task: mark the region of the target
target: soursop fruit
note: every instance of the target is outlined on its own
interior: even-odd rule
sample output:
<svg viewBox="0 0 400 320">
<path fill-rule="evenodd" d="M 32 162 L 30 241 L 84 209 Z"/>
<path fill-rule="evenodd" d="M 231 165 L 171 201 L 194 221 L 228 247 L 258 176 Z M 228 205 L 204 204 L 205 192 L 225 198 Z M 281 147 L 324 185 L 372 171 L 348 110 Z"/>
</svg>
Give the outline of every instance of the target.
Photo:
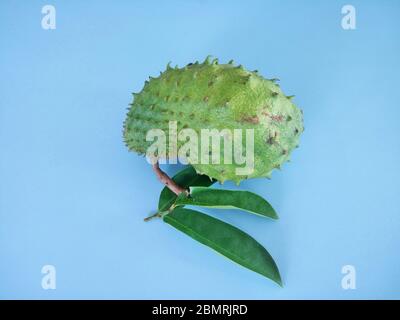
<svg viewBox="0 0 400 320">
<path fill-rule="evenodd" d="M 157 78 L 150 77 L 140 92 L 135 94 L 124 124 L 124 139 L 128 149 L 143 155 L 153 142 L 145 140 L 148 130 L 158 128 L 168 133 L 170 121 L 176 121 L 178 133 L 181 129 L 190 128 L 196 131 L 200 137 L 201 129 L 254 129 L 254 170 L 249 175 L 238 175 L 236 169 L 244 165 L 235 163 L 227 164 L 224 160 L 224 143 L 220 149 L 220 163 L 192 163 L 190 158 L 186 159 L 197 171 L 221 182 L 232 180 L 238 183 L 243 179 L 259 177 L 270 177 L 271 171 L 278 168 L 289 159 L 291 151 L 298 145 L 300 135 L 303 131 L 303 118 L 301 110 L 292 102 L 292 97 L 285 95 L 280 88 L 275 79 L 267 79 L 259 75 L 257 71 L 249 71 L 240 65 L 234 65 L 232 61 L 226 64 L 219 64 L 217 59 L 212 60 L 208 57 L 203 63 L 191 63 L 182 68 L 168 66 Z M 246 142 L 243 134 L 242 152 L 246 154 Z M 177 141 L 178 148 L 183 145 L 184 141 Z M 169 143 L 169 135 L 166 142 Z"/>
</svg>

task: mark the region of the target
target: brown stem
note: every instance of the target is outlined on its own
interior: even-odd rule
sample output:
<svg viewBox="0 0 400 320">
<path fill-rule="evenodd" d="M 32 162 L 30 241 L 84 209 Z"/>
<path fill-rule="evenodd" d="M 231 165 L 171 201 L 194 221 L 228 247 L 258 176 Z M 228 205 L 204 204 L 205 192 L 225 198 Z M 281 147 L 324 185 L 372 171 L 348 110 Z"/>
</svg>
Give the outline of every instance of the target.
<svg viewBox="0 0 400 320">
<path fill-rule="evenodd" d="M 150 216 L 145 218 L 144 221 L 147 221 L 145 222 L 152 220 L 152 219 L 157 217 L 161 217 L 160 213 L 158 212 Z"/>
<path fill-rule="evenodd" d="M 164 172 L 160 169 L 159 164 L 157 161 L 156 163 L 152 165 L 153 169 L 156 174 L 157 178 L 164 184 L 173 192 L 177 195 L 178 195 L 184 191 L 187 195 L 189 191 L 182 187 L 177 184 Z"/>
</svg>

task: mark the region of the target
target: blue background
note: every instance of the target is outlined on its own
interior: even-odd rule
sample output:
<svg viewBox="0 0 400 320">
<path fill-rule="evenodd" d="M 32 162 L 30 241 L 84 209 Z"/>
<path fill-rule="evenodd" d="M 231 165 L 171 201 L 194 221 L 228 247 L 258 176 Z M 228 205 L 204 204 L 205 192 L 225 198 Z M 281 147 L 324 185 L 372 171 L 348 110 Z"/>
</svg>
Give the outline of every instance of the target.
<svg viewBox="0 0 400 320">
<path fill-rule="evenodd" d="M 400 138 L 400 58 L 400 1 L 350 1 L 357 11 L 357 30 L 342 30 L 341 23 L 343 1 L 182 1 L 0 1 L 0 298 L 239 298 L 243 299 L 314 298 L 400 298 Z M 304 110 L 305 130 L 300 145 L 282 171 L 274 172 L 272 180 L 256 179 L 241 184 L 239 188 L 254 191 L 267 198 L 280 214 L 280 220 L 273 221 L 235 211 L 206 211 L 245 230 L 266 246 L 279 265 L 285 285 L 283 290 L 267 279 L 237 266 L 160 221 L 144 223 L 143 218 L 155 211 L 161 187 L 144 158 L 128 152 L 122 141 L 122 125 L 132 91 L 139 91 L 148 75 L 158 76 L 168 61 L 181 66 L 210 54 L 225 62 L 231 59 L 268 77 L 279 77 L 285 94 L 296 94 L 295 102 Z M 43 30 L 41 9 L 44 4 L 53 4 L 57 11 L 57 30 Z M 41 268 L 47 264 L 55 265 L 57 272 L 57 290 L 43 290 Z M 341 268 L 348 263 L 356 268 L 356 290 L 343 290 Z M 172 165 L 163 167 L 172 175 L 180 168 Z M 224 187 L 237 188 L 228 182 Z"/>
</svg>

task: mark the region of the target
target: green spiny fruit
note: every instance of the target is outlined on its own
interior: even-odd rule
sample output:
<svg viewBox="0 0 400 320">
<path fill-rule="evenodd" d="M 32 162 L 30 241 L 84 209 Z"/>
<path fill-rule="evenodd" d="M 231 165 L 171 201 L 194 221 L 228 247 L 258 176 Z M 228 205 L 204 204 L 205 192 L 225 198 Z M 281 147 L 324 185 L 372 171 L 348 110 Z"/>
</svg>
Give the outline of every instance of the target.
<svg viewBox="0 0 400 320">
<path fill-rule="evenodd" d="M 220 164 L 211 164 L 191 163 L 197 171 L 221 182 L 228 180 L 233 180 L 238 183 L 244 179 L 256 177 L 270 177 L 271 171 L 276 168 L 280 168 L 281 164 L 288 160 L 291 152 L 298 144 L 300 135 L 303 131 L 302 111 L 293 104 L 291 96 L 285 96 L 276 82 L 277 79 L 265 79 L 255 71 L 249 71 L 240 66 L 235 66 L 231 60 L 228 64 L 218 64 L 217 58 L 212 61 L 208 58 L 202 63 L 192 63 L 182 68 L 172 68 L 168 65 L 166 70 L 158 77 L 149 79 L 140 93 L 134 94 L 134 99 L 124 124 L 124 140 L 129 149 L 145 155 L 147 149 L 153 142 L 146 141 L 146 134 L 148 130 L 158 128 L 168 133 L 169 121 L 177 121 L 177 131 L 187 128 L 193 129 L 200 135 L 200 129 L 254 129 L 254 169 L 252 173 L 246 176 L 237 175 L 235 169 L 242 166 L 235 163 L 225 164 L 223 160 L 224 154 L 224 147 L 220 148 L 221 158 Z M 243 142 L 243 153 L 246 153 L 246 146 Z M 178 141 L 178 148 L 185 143 Z"/>
</svg>

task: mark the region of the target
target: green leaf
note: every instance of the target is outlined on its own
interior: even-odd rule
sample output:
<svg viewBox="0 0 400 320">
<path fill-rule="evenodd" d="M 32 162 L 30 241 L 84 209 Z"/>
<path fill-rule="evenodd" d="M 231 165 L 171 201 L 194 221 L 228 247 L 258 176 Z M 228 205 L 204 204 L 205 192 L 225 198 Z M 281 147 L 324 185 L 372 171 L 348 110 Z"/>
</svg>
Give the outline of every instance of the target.
<svg viewBox="0 0 400 320">
<path fill-rule="evenodd" d="M 178 207 L 164 216 L 163 220 L 167 223 L 198 241 L 237 263 L 272 280 L 282 287 L 282 283 L 279 271 L 273 259 L 266 249 L 253 238 L 239 229 L 229 224 L 194 210 Z"/>
<path fill-rule="evenodd" d="M 189 188 L 191 186 L 202 186 L 207 187 L 213 184 L 216 180 L 211 180 L 207 175 L 203 175 L 197 174 L 195 170 L 192 166 L 188 166 L 181 171 L 176 174 L 172 179 L 179 185 L 185 188 Z M 164 187 L 160 195 L 158 206 L 158 211 L 164 211 L 168 210 L 175 201 L 178 196 L 166 187 Z"/>
<path fill-rule="evenodd" d="M 174 204 L 178 206 L 185 205 L 189 205 L 219 208 L 228 208 L 239 209 L 259 215 L 276 219 L 278 219 L 278 215 L 270 204 L 262 197 L 254 193 L 247 191 L 228 190 L 204 188 L 205 187 L 190 187 L 190 196 L 179 196 Z"/>
</svg>

